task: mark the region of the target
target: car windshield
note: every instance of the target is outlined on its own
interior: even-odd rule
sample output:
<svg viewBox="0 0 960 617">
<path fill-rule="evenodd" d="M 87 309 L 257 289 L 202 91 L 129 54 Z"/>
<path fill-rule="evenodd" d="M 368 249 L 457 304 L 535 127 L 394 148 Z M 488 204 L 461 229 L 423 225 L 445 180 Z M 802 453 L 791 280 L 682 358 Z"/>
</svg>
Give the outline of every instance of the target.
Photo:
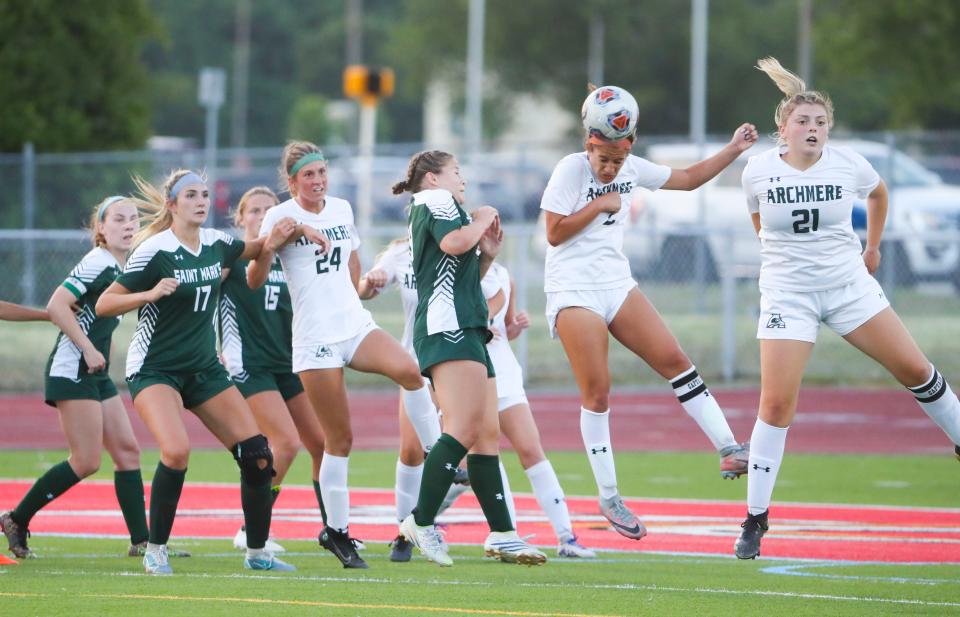
<svg viewBox="0 0 960 617">
<path fill-rule="evenodd" d="M 917 162 L 900 152 L 895 152 L 892 162 L 886 154 L 866 154 L 865 157 L 879 174 L 886 179 L 891 186 L 931 186 L 941 183 L 940 178 L 934 173 L 926 169 Z"/>
</svg>

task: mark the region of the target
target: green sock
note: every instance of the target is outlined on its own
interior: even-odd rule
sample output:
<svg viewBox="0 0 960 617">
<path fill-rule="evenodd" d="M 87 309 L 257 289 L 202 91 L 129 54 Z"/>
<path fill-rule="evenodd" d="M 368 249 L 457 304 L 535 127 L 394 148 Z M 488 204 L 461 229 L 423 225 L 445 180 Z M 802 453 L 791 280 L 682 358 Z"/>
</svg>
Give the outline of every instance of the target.
<svg viewBox="0 0 960 617">
<path fill-rule="evenodd" d="M 151 485 L 149 536 L 150 544 L 166 544 L 171 533 L 187 469 L 177 470 L 168 467 L 159 461 Z"/>
<path fill-rule="evenodd" d="M 52 467 L 38 479 L 11 513 L 13 520 L 19 525 L 26 528 L 34 515 L 41 509 L 79 482 L 80 480 L 67 461 L 62 461 Z"/>
<path fill-rule="evenodd" d="M 114 485 L 118 502 L 131 539 L 131 544 L 138 544 L 148 539 L 149 534 L 146 521 L 144 492 L 141 469 L 114 472 Z"/>
<path fill-rule="evenodd" d="M 322 497 L 320 485 L 318 481 L 314 479 L 313 485 L 318 504 L 321 514 L 322 520 L 325 527 L 327 523 L 327 517 Z"/>
<path fill-rule="evenodd" d="M 467 452 L 466 448 L 450 435 L 444 433 L 435 444 L 424 462 L 421 485 L 416 508 L 412 512 L 417 525 L 424 526 L 433 524 L 436 515 L 453 481 L 457 466 Z"/>
<path fill-rule="evenodd" d="M 467 458 L 467 468 L 471 487 L 482 509 L 491 531 L 510 531 L 514 529 L 505 498 L 503 484 L 499 469 L 499 457 L 494 455 L 469 454 Z"/>
</svg>

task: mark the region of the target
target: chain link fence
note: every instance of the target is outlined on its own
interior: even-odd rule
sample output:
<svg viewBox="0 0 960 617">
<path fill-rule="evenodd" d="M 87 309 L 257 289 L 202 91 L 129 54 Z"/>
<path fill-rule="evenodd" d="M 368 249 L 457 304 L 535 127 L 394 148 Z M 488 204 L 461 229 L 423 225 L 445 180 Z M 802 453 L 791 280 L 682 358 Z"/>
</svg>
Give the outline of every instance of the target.
<svg viewBox="0 0 960 617">
<path fill-rule="evenodd" d="M 739 180 L 744 161 L 736 163 L 708 185 L 695 192 L 638 192 L 631 205 L 624 247 L 642 291 L 651 299 L 698 368 L 711 382 L 758 383 L 759 354 L 755 336 L 759 304 L 756 276 L 759 268 L 759 245 L 749 220 Z M 849 144 L 869 158 L 892 190 L 879 281 L 922 348 L 950 379 L 960 374 L 960 295 L 960 133 L 833 136 L 833 142 Z M 0 256 L 0 299 L 40 306 L 90 246 L 88 235 L 79 228 L 94 204 L 107 194 L 130 192 L 132 172 L 156 181 L 172 168 L 200 166 L 203 151 L 170 153 L 29 154 L 0 156 L 0 176 L 8 190 L 0 197 Z M 527 150 L 462 159 L 470 202 L 495 204 L 504 214 L 506 241 L 500 259 L 516 277 L 518 306 L 531 314 L 532 327 L 514 343 L 531 388 L 574 388 L 563 348 L 548 336 L 544 315 L 543 260 L 546 244 L 538 202 L 554 162 L 577 145 L 563 151 Z M 405 234 L 405 198 L 390 195 L 389 186 L 404 175 L 409 155 L 420 149 L 420 144 L 398 144 L 379 147 L 373 167 L 373 227 L 365 232 L 362 256 L 366 268 L 389 240 Z M 243 191 L 258 184 L 276 187 L 280 147 L 220 152 L 213 176 L 215 226 L 229 229 L 230 211 Z M 41 388 L 43 367 L 56 335 L 50 324 L 0 324 L 0 333 L 7 343 L 0 351 L 4 375 L 0 390 L 34 391 Z M 807 372 L 807 383 L 893 385 L 885 371 L 831 333 L 822 334 Z M 662 385 L 662 380 L 640 360 L 612 342 L 610 371 L 617 386 Z M 358 169 L 353 149 L 330 149 L 330 194 L 355 199 Z M 637 151 L 657 162 L 683 167 L 698 159 L 699 152 L 678 138 L 643 141 Z M 381 325 L 399 338 L 403 323 L 397 294 L 385 294 L 369 306 Z M 121 380 L 124 355 L 136 319 L 128 315 L 115 336 L 114 376 Z M 349 383 L 355 387 L 387 387 L 385 379 L 352 374 Z M 865 232 L 865 210 L 861 204 L 854 212 L 854 227 Z M 25 201 L 32 193 L 33 211 L 28 215 Z M 31 217 L 33 229 L 23 229 Z"/>
</svg>

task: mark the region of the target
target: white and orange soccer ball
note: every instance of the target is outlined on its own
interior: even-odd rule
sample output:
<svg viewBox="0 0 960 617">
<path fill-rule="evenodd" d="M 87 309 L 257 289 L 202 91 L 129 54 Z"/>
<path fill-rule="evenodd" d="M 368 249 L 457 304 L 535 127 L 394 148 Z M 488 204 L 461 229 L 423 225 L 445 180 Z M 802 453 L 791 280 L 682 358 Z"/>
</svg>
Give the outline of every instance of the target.
<svg viewBox="0 0 960 617">
<path fill-rule="evenodd" d="M 639 110 L 636 101 L 632 95 L 624 89 L 614 86 L 601 86 L 590 93 L 584 101 L 581 112 L 583 126 L 589 136 L 598 137 L 610 141 L 617 141 L 633 135 L 637 125 Z"/>
</svg>

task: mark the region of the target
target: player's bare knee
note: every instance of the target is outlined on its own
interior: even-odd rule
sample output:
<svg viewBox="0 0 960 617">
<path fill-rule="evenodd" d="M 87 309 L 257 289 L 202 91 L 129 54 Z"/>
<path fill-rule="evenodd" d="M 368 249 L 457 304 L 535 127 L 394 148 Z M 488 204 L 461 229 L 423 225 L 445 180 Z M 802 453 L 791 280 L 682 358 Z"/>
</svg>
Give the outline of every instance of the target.
<svg viewBox="0 0 960 617">
<path fill-rule="evenodd" d="M 397 383 L 403 388 L 408 391 L 413 391 L 420 390 L 424 384 L 424 380 L 419 370 L 418 366 L 415 362 L 411 362 L 398 377 Z"/>
<path fill-rule="evenodd" d="M 921 362 L 913 362 L 903 368 L 900 375 L 896 375 L 901 384 L 907 387 L 915 387 L 925 385 L 930 381 L 934 371 L 933 367 L 929 362 L 925 360 Z"/>
<path fill-rule="evenodd" d="M 589 410 L 597 412 L 601 412 L 609 409 L 609 394 L 607 390 L 602 391 L 588 392 L 582 396 L 582 403 L 583 407 Z"/>
<path fill-rule="evenodd" d="M 69 462 L 71 468 L 77 476 L 82 479 L 94 474 L 100 469 L 100 459 L 99 454 L 97 456 L 89 455 L 71 456 Z"/>
<path fill-rule="evenodd" d="M 189 445 L 178 445 L 161 449 L 161 460 L 165 466 L 171 469 L 180 470 L 186 469 L 189 463 L 190 449 Z"/>
<path fill-rule="evenodd" d="M 524 469 L 528 469 L 546 459 L 543 450 L 537 443 L 535 446 L 531 446 L 515 447 L 516 452 L 521 465 Z"/>
</svg>

